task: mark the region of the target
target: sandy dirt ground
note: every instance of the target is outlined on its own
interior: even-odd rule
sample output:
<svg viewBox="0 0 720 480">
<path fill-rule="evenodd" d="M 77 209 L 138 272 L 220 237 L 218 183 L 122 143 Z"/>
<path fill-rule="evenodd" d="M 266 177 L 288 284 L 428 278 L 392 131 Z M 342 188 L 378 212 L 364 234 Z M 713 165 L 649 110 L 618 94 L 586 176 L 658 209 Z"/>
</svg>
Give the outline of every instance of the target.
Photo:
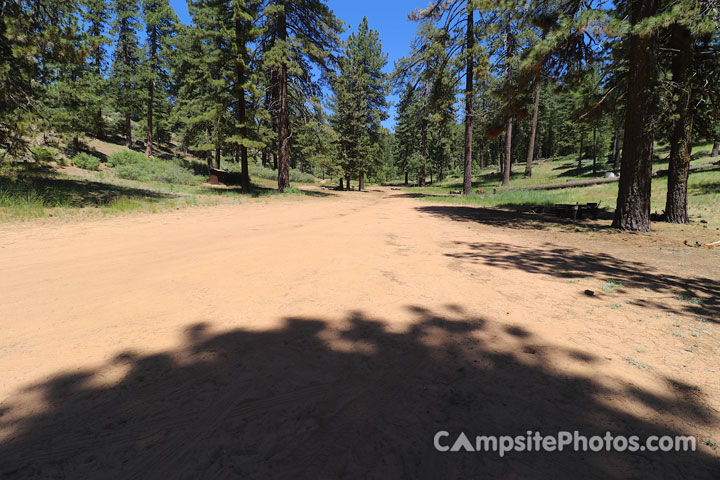
<svg viewBox="0 0 720 480">
<path fill-rule="evenodd" d="M 594 227 L 582 232 L 554 220 L 479 208 L 425 203 L 396 190 L 373 188 L 369 193 L 343 192 L 299 200 L 288 199 L 111 218 L 2 225 L 0 238 L 0 478 L 386 479 L 405 478 L 720 478 L 720 251 L 682 246 L 682 231 L 629 236 Z M 583 435 L 693 435 L 699 439 L 697 452 L 580 452 L 440 453 L 432 446 L 436 431 L 449 431 L 449 444 L 459 435 L 526 435 L 526 431 L 578 431 Z"/>
</svg>

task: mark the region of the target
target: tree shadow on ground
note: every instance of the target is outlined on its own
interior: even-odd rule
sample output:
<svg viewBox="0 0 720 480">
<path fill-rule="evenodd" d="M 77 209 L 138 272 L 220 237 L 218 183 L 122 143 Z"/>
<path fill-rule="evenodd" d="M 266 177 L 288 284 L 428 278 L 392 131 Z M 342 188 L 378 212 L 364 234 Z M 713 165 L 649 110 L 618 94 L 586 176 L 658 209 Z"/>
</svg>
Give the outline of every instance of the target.
<svg viewBox="0 0 720 480">
<path fill-rule="evenodd" d="M 703 195 L 716 194 L 720 193 L 720 181 L 715 183 L 706 183 L 690 186 L 691 194 L 699 194 Z"/>
<path fill-rule="evenodd" d="M 276 188 L 266 187 L 251 182 L 250 191 L 246 194 L 243 192 L 242 187 L 233 184 L 217 187 L 207 185 L 199 187 L 200 193 L 210 195 L 239 195 L 243 194 L 250 197 L 255 198 L 272 196 L 281 194 Z M 334 194 L 324 191 L 301 189 L 294 188 L 288 192 L 304 196 L 313 197 L 326 197 L 331 196 Z"/>
<path fill-rule="evenodd" d="M 539 230 L 554 229 L 573 231 L 590 231 L 611 230 L 610 224 L 601 224 L 596 221 L 583 219 L 575 220 L 564 218 L 551 214 L 537 214 L 529 212 L 533 205 L 518 203 L 499 205 L 495 208 L 478 207 L 474 206 L 438 205 L 416 207 L 417 211 L 457 221 L 465 221 L 476 222 L 496 227 Z M 612 213 L 606 209 L 600 209 L 598 213 L 598 220 L 612 220 Z"/>
<path fill-rule="evenodd" d="M 39 197 L 45 207 L 61 206 L 82 207 L 107 205 L 119 198 L 141 199 L 149 201 L 159 201 L 163 199 L 174 198 L 174 195 L 143 189 L 85 180 L 76 180 L 58 177 L 54 175 L 29 175 L 15 181 L 0 176 L 0 190 L 15 196 L 28 196 Z"/>
<path fill-rule="evenodd" d="M 330 319 L 289 316 L 278 329 L 211 332 L 209 324 L 198 324 L 186 329 L 186 344 L 178 350 L 152 354 L 122 352 L 99 369 L 69 372 L 28 388 L 28 393 L 41 396 L 48 408 L 37 415 L 14 417 L 15 404 L 5 405 L 0 432 L 13 432 L 0 447 L 0 473 L 5 478 L 242 478 L 246 479 L 325 478 L 488 478 L 719 478 L 720 462 L 707 451 L 663 453 L 637 452 L 511 452 L 502 458 L 494 453 L 438 453 L 432 444 L 436 431 L 450 431 L 449 445 L 461 431 L 471 435 L 525 435 L 528 430 L 549 434 L 577 430 L 583 435 L 677 435 L 684 433 L 669 425 L 692 424 L 708 430 L 717 426 L 717 416 L 691 387 L 670 379 L 663 379 L 677 395 L 662 396 L 619 380 L 602 382 L 554 369 L 551 359 L 591 366 L 607 360 L 583 352 L 539 344 L 536 337 L 519 327 L 510 327 L 467 315 L 459 305 L 449 305 L 435 312 L 418 306 L 408 307 L 416 319 L 406 332 L 389 331 L 386 320 L 350 311 L 339 328 Z M 655 423 L 617 406 L 631 404 L 654 412 Z M 110 369 L 123 369 L 124 375 L 114 385 L 97 384 Z M 623 403 L 607 403 L 611 396 L 623 396 Z"/>
<path fill-rule="evenodd" d="M 720 325 L 720 281 L 701 277 L 681 277 L 660 272 L 645 263 L 620 259 L 604 253 L 594 253 L 548 244 L 543 245 L 544 248 L 534 248 L 491 242 L 454 242 L 462 251 L 445 254 L 450 257 L 503 269 L 516 269 L 530 273 L 566 279 L 576 279 L 595 276 L 618 282 L 625 286 L 663 294 L 677 301 L 678 307 L 674 307 L 665 302 L 661 303 L 645 298 L 637 298 L 627 303 L 639 306 L 669 311 L 675 313 L 687 313 L 705 318 Z"/>
</svg>

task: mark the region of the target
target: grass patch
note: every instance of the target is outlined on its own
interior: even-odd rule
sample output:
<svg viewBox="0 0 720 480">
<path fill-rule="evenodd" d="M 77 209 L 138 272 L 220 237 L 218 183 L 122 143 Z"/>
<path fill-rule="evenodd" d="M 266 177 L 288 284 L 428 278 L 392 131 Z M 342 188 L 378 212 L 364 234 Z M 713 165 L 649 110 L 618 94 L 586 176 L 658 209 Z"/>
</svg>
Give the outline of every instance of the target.
<svg viewBox="0 0 720 480">
<path fill-rule="evenodd" d="M 624 285 L 620 283 L 613 280 L 609 280 L 605 282 L 601 289 L 607 293 L 615 293 L 617 288 L 624 288 Z"/>
<path fill-rule="evenodd" d="M 637 360 L 632 357 L 628 357 L 624 359 L 632 365 L 638 368 L 643 369 L 648 369 L 647 365 Z"/>
</svg>

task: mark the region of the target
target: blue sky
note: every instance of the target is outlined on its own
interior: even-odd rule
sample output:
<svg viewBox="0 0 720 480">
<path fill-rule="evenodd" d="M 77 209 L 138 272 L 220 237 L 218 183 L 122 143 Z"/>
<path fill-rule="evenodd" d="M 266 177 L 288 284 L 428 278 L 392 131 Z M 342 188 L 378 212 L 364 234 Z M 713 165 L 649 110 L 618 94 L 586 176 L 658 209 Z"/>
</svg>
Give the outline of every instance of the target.
<svg viewBox="0 0 720 480">
<path fill-rule="evenodd" d="M 354 31 L 364 16 L 367 16 L 370 27 L 379 31 L 383 49 L 388 55 L 388 65 L 386 69 L 389 73 L 392 69 L 394 62 L 408 52 L 410 42 L 414 34 L 416 25 L 407 18 L 408 14 L 413 10 L 427 6 L 428 0 L 329 0 L 328 4 L 333 10 L 336 15 L 350 27 L 345 36 Z M 186 0 L 169 0 L 172 6 L 183 23 L 190 23 Z M 389 111 L 390 118 L 383 123 L 386 127 L 391 128 L 394 124 L 395 108 L 391 107 Z M 398 97 L 390 96 L 391 102 L 396 102 Z"/>
</svg>

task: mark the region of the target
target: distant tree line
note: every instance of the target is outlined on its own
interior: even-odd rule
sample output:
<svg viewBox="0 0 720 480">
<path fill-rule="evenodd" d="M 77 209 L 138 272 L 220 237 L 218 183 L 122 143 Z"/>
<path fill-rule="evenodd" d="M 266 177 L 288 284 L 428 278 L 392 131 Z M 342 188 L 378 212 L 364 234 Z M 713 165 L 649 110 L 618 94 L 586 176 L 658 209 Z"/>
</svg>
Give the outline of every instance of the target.
<svg viewBox="0 0 720 480">
<path fill-rule="evenodd" d="M 120 136 L 128 147 L 143 146 L 146 156 L 153 156 L 157 147 L 166 143 L 205 160 L 210 168 L 220 168 L 222 158 L 240 163 L 242 188 L 250 189 L 248 163 L 253 160 L 277 171 L 278 190 L 289 188 L 291 167 L 338 180 L 347 189 L 354 178 L 361 190 L 367 177 L 379 182 L 397 178 L 420 185 L 452 175 L 463 176 L 463 194 L 472 194 L 472 176 L 495 164 L 506 186 L 519 163 L 526 178 L 532 175 L 535 159 L 577 154 L 579 172 L 589 168 L 598 176 L 606 168 L 621 174 L 614 226 L 625 230 L 649 231 L 651 172 L 656 140 L 670 144 L 666 219 L 672 222 L 687 223 L 687 185 L 693 140 L 720 140 L 719 0 L 625 0 L 611 1 L 553 0 L 435 0 L 408 15 L 418 24 L 408 55 L 397 62 L 391 75 L 386 74 L 387 58 L 378 32 L 364 19 L 343 43 L 344 26 L 323 0 L 189 0 L 190 25 L 182 25 L 166 0 L 3 0 L 0 7 L 0 157 L 21 157 L 30 141 L 51 131 L 65 138 L 68 150 L 80 150 L 82 136 Z M 387 96 L 393 89 L 398 96 L 394 133 L 382 127 L 388 108 Z M 591 168 L 581 162 L 591 157 Z"/>
</svg>

